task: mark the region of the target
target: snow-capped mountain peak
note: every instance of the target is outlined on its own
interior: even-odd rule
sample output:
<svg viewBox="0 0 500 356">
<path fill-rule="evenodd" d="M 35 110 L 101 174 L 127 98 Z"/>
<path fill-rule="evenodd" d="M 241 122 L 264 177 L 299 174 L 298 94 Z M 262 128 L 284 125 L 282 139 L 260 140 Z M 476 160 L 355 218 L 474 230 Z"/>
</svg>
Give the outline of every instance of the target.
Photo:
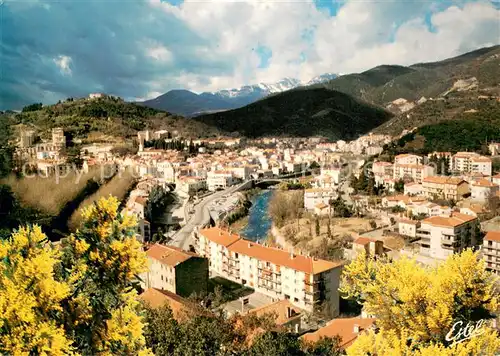
<svg viewBox="0 0 500 356">
<path fill-rule="evenodd" d="M 250 95 L 256 95 L 265 96 L 269 94 L 282 92 L 296 88 L 300 86 L 316 84 L 322 83 L 337 77 L 337 75 L 333 73 L 326 73 L 312 79 L 308 82 L 302 82 L 295 78 L 284 78 L 277 82 L 273 83 L 262 83 L 250 85 L 246 85 L 239 88 L 228 89 L 209 93 L 224 98 L 232 98 Z"/>
<path fill-rule="evenodd" d="M 333 73 L 324 73 L 324 74 L 317 76 L 313 78 L 308 82 L 307 81 L 306 85 L 320 84 L 334 79 L 338 77 L 340 75 Z"/>
</svg>

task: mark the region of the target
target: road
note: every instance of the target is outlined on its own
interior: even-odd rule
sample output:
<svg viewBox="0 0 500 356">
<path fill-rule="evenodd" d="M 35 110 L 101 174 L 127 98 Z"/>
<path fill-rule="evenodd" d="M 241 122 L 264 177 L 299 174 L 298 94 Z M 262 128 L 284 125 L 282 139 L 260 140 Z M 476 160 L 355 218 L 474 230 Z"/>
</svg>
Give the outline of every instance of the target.
<svg viewBox="0 0 500 356">
<path fill-rule="evenodd" d="M 237 185 L 229 188 L 225 190 L 216 192 L 200 201 L 194 208 L 194 213 L 186 220 L 186 224 L 172 237 L 172 241 L 168 244 L 188 250 L 191 243 L 192 235 L 194 228 L 204 226 L 210 222 L 210 215 L 207 207 L 215 200 L 220 198 L 224 195 L 231 194 L 238 190 L 241 185 L 246 184 L 244 183 Z"/>
</svg>

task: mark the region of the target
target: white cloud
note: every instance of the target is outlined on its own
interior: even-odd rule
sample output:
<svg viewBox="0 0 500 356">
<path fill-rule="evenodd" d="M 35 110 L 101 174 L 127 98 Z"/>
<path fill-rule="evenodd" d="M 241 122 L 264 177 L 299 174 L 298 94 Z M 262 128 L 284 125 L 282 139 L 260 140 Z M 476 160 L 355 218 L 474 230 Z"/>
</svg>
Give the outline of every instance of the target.
<svg viewBox="0 0 500 356">
<path fill-rule="evenodd" d="M 56 64 L 60 71 L 62 75 L 71 75 L 72 71 L 70 67 L 71 61 L 72 63 L 72 58 L 68 56 L 64 55 L 60 55 L 55 58 L 53 58 L 53 62 Z"/>
<path fill-rule="evenodd" d="M 253 0 L 243 2 L 219 1 L 201 2 L 197 0 L 186 0 L 178 7 L 163 2 L 151 1 L 152 6 L 161 8 L 168 14 L 173 15 L 185 22 L 197 34 L 212 41 L 216 45 L 199 50 L 214 56 L 230 57 L 233 62 L 233 75 L 210 77 L 206 84 L 202 84 L 203 80 L 196 80 L 196 73 L 184 76 L 186 88 L 202 90 L 214 90 L 258 82 L 273 82 L 285 77 L 296 77 L 305 80 L 325 72 L 353 72 L 365 70 L 380 64 L 397 64 L 408 65 L 416 62 L 440 60 L 477 47 L 500 43 L 500 11 L 490 2 L 476 2 L 444 8 L 443 3 L 419 2 L 377 2 L 347 1 L 334 18 L 318 10 L 312 1 L 290 2 L 265 2 Z M 259 58 L 253 51 L 259 45 L 264 45 L 273 52 L 267 68 L 258 68 Z M 435 11 L 431 18 L 434 31 L 430 30 L 425 22 L 426 11 Z M 312 40 L 302 35 L 305 31 L 313 31 Z M 308 58 L 301 64 L 299 59 L 302 52 Z"/>
<path fill-rule="evenodd" d="M 173 55 L 171 51 L 169 51 L 166 47 L 157 44 L 147 49 L 147 55 L 152 58 L 158 61 L 169 62 L 173 60 Z"/>
</svg>

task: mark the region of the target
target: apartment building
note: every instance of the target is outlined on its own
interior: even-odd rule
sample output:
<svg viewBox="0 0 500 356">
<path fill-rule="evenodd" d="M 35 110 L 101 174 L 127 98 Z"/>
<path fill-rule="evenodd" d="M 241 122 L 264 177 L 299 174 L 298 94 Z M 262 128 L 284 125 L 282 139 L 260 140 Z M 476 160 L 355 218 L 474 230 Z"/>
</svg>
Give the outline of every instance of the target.
<svg viewBox="0 0 500 356">
<path fill-rule="evenodd" d="M 331 165 L 327 166 L 322 166 L 320 172 L 321 177 L 326 178 L 330 178 L 332 179 L 334 184 L 338 184 L 340 180 L 341 170 L 340 166 L 334 166 Z"/>
<path fill-rule="evenodd" d="M 321 203 L 328 205 L 331 199 L 335 199 L 337 195 L 333 189 L 325 188 L 308 188 L 310 189 L 305 189 L 304 194 L 304 208 L 309 211 L 314 210 L 317 205 Z"/>
<path fill-rule="evenodd" d="M 488 231 L 483 240 L 482 252 L 483 258 L 486 264 L 486 270 L 490 271 L 499 275 L 500 275 L 500 231 Z"/>
<path fill-rule="evenodd" d="M 148 271 L 141 274 L 141 285 L 143 289 L 154 288 L 171 292 L 184 297 L 188 297 L 192 294 L 206 292 L 209 273 L 208 264 L 208 260 L 193 253 L 187 252 L 175 247 L 157 244 L 153 244 L 146 252 L 148 263 Z"/>
<path fill-rule="evenodd" d="M 437 176 L 430 176 L 423 179 L 422 185 L 423 191 L 425 196 L 433 198 L 432 197 L 458 201 L 466 194 L 469 193 L 469 184 L 464 180 L 460 178 L 455 177 Z"/>
<path fill-rule="evenodd" d="M 430 217 L 421 221 L 421 225 L 416 231 L 416 237 L 420 237 L 420 252 L 425 255 L 438 259 L 445 259 L 454 253 L 461 252 L 463 249 L 477 245 L 476 236 L 479 224 L 479 220 L 476 217 L 455 212 L 453 212 L 448 216 L 436 216 Z"/>
<path fill-rule="evenodd" d="M 414 182 L 404 183 L 404 195 L 412 196 L 421 195 L 424 193 L 422 184 L 421 184 Z"/>
<path fill-rule="evenodd" d="M 177 184 L 176 189 L 183 195 L 188 196 L 192 196 L 196 195 L 198 191 L 207 189 L 207 180 L 201 177 L 187 176 L 182 176 L 177 178 L 176 182 Z"/>
<path fill-rule="evenodd" d="M 372 171 L 375 176 L 388 176 L 393 177 L 394 173 L 394 168 L 393 164 L 389 162 L 377 161 L 373 163 L 372 167 Z"/>
<path fill-rule="evenodd" d="M 423 165 L 423 157 L 417 155 L 409 154 L 401 154 L 394 157 L 394 164 L 405 165 Z"/>
<path fill-rule="evenodd" d="M 450 163 L 450 169 L 453 171 L 463 173 L 479 173 L 488 176 L 492 176 L 492 162 L 490 158 L 480 155 L 474 152 L 459 152 L 452 156 Z"/>
<path fill-rule="evenodd" d="M 332 317 L 339 314 L 339 285 L 342 263 L 327 261 L 300 255 L 274 248 L 266 247 L 256 243 L 243 239 L 239 236 L 218 228 L 211 228 L 194 231 L 195 247 L 200 254 L 209 258 L 210 271 L 226 278 L 250 287 L 277 300 L 286 299 L 296 306 L 311 312 L 321 305 L 327 307 Z"/>
<path fill-rule="evenodd" d="M 420 183 L 427 177 L 435 175 L 435 170 L 433 166 L 418 164 L 408 164 L 394 163 L 394 169 L 393 180 L 407 179 L 411 179 L 413 181 Z"/>
<path fill-rule="evenodd" d="M 233 177 L 232 172 L 226 171 L 211 171 L 207 173 L 207 186 L 208 190 L 213 191 L 220 189 L 225 189 L 233 184 Z"/>
<path fill-rule="evenodd" d="M 496 184 L 500 186 L 500 173 L 498 174 L 497 174 L 493 176 L 492 177 L 492 183 Z"/>
<path fill-rule="evenodd" d="M 471 185 L 471 197 L 472 201 L 485 203 L 489 201 L 489 199 L 496 196 L 499 190 L 499 186 L 493 183 L 486 179 L 478 179 L 480 180 L 473 181 Z"/>
</svg>

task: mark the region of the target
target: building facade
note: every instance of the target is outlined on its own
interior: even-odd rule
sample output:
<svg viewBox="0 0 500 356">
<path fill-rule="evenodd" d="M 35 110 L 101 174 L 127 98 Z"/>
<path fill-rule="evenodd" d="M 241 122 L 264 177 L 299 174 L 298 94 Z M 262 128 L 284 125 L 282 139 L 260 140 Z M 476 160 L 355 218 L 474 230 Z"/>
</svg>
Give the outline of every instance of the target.
<svg viewBox="0 0 500 356">
<path fill-rule="evenodd" d="M 462 198 L 465 194 L 469 193 L 469 184 L 464 180 L 456 177 L 436 176 L 430 176 L 423 179 L 422 186 L 423 191 L 425 196 L 432 198 L 440 198 L 457 201 Z"/>
<path fill-rule="evenodd" d="M 486 270 L 490 271 L 500 276 L 500 231 L 488 231 L 483 240 L 482 253 L 483 258 L 486 264 Z"/>
<path fill-rule="evenodd" d="M 225 189 L 233 184 L 233 177 L 232 172 L 224 171 L 211 171 L 207 173 L 207 178 L 206 183 L 209 191 L 214 191 L 220 189 Z"/>
<path fill-rule="evenodd" d="M 445 259 L 452 254 L 460 252 L 469 247 L 476 246 L 476 235 L 479 229 L 479 221 L 476 217 L 455 212 L 453 212 L 448 216 L 434 216 L 423 220 L 420 227 L 416 231 L 416 237 L 420 237 L 420 252 L 425 255 L 438 259 Z"/>
<path fill-rule="evenodd" d="M 212 228 L 194 231 L 195 248 L 200 254 L 209 258 L 210 271 L 241 284 L 252 288 L 277 300 L 286 299 L 298 307 L 311 312 L 321 307 L 326 308 L 333 317 L 339 314 L 339 286 L 342 263 L 333 262 L 307 257 L 278 249 L 268 247 L 243 239 L 239 236 L 218 228 Z"/>
<path fill-rule="evenodd" d="M 208 260 L 195 254 L 184 251 L 175 247 L 156 244 L 150 247 L 146 252 L 148 263 L 148 271 L 141 275 L 143 289 L 154 288 L 171 292 L 184 297 L 188 297 L 194 293 L 205 293 L 207 289 L 209 272 L 208 267 Z"/>
<path fill-rule="evenodd" d="M 308 189 L 305 189 L 304 194 L 304 208 L 309 211 L 314 210 L 317 205 L 321 203 L 328 205 L 331 199 L 335 199 L 337 195 L 332 189 L 326 188 L 312 188 Z"/>
</svg>

